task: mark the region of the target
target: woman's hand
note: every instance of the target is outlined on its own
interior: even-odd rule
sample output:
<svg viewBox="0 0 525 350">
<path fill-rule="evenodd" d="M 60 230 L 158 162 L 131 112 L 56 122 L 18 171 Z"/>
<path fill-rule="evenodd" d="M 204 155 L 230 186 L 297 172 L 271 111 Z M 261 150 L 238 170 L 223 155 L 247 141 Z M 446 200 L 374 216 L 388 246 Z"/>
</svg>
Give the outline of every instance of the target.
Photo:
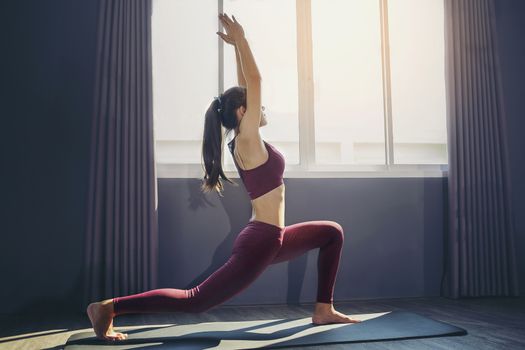
<svg viewBox="0 0 525 350">
<path fill-rule="evenodd" d="M 237 21 L 233 15 L 233 21 L 225 14 L 219 14 L 219 19 L 225 29 L 227 34 L 220 32 L 216 32 L 224 41 L 235 46 L 237 41 L 241 40 L 244 36 L 244 31 L 241 25 Z"/>
</svg>

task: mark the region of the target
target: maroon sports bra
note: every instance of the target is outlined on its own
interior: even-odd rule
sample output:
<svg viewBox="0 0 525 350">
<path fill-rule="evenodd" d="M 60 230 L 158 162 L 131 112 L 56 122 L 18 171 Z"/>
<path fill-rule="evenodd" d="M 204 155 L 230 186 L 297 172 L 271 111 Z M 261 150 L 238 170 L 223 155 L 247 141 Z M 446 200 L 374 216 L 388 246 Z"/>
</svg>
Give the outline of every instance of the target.
<svg viewBox="0 0 525 350">
<path fill-rule="evenodd" d="M 268 158 L 266 162 L 254 168 L 246 170 L 241 169 L 238 165 L 234 153 L 236 135 L 228 144 L 229 149 L 233 157 L 235 165 L 249 195 L 252 200 L 257 198 L 277 187 L 283 184 L 283 175 L 285 167 L 285 157 L 272 145 L 263 140 L 264 143 L 268 152 Z"/>
</svg>

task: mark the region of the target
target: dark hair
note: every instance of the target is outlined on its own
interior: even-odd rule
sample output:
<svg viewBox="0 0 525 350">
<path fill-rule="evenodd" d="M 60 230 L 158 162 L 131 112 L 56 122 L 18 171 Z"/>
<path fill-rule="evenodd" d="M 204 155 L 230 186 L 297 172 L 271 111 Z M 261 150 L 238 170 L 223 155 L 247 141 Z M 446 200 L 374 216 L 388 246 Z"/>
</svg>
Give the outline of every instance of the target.
<svg viewBox="0 0 525 350">
<path fill-rule="evenodd" d="M 246 88 L 242 86 L 234 86 L 219 96 L 220 100 L 215 98 L 205 113 L 205 120 L 202 147 L 202 157 L 205 173 L 201 187 L 201 191 L 208 192 L 216 190 L 222 197 L 223 185 L 219 177 L 232 184 L 237 184 L 225 176 L 222 167 L 223 136 L 221 125 L 226 129 L 225 138 L 238 126 L 236 111 L 240 106 L 246 107 Z"/>
</svg>

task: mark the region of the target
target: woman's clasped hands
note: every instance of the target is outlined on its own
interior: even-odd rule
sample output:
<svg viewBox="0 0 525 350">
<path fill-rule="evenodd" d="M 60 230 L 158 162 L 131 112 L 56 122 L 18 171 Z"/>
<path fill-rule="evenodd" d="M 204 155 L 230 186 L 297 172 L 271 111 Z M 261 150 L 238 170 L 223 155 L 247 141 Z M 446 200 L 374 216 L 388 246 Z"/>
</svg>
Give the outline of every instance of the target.
<svg viewBox="0 0 525 350">
<path fill-rule="evenodd" d="M 220 32 L 216 32 L 224 41 L 230 44 L 235 45 L 240 40 L 244 38 L 244 32 L 243 28 L 237 21 L 233 15 L 232 16 L 233 20 L 228 17 L 229 16 L 224 13 L 218 15 L 220 21 L 222 25 L 226 30 L 226 34 Z"/>
</svg>

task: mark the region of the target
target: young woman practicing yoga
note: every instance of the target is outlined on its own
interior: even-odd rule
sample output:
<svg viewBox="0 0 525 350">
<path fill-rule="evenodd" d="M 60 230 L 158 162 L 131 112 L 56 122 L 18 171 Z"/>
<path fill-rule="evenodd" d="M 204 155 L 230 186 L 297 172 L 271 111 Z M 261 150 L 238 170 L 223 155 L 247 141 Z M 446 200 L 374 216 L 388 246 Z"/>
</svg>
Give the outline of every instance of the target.
<svg viewBox="0 0 525 350">
<path fill-rule="evenodd" d="M 202 150 L 205 168 L 205 173 L 202 190 L 206 192 L 217 190 L 220 194 L 223 189 L 220 177 L 233 184 L 225 175 L 222 169 L 222 126 L 230 133 L 233 129 L 236 135 L 228 144 L 235 165 L 251 199 L 252 207 L 252 218 L 235 239 L 230 257 L 226 263 L 198 285 L 188 290 L 166 288 L 152 290 L 137 294 L 117 297 L 90 304 L 87 311 L 97 337 L 110 340 L 127 339 L 127 334 L 113 331 L 113 320 L 115 316 L 130 313 L 186 312 L 197 313 L 204 312 L 227 301 L 248 287 L 269 265 L 290 260 L 307 252 L 312 249 L 319 248 L 318 263 L 318 286 L 315 309 L 311 320 L 315 324 L 359 322 L 335 310 L 333 306 L 333 294 L 344 238 L 343 229 L 337 222 L 325 220 L 303 222 L 284 226 L 285 185 L 283 179 L 285 160 L 282 154 L 272 145 L 261 139 L 258 128 L 267 124 L 266 116 L 261 105 L 261 77 L 241 26 L 233 16 L 233 21 L 225 14 L 220 14 L 219 18 L 227 33 L 216 32 L 222 39 L 235 47 L 239 86 L 232 87 L 213 100 L 205 115 L 203 146 Z"/>
</svg>

